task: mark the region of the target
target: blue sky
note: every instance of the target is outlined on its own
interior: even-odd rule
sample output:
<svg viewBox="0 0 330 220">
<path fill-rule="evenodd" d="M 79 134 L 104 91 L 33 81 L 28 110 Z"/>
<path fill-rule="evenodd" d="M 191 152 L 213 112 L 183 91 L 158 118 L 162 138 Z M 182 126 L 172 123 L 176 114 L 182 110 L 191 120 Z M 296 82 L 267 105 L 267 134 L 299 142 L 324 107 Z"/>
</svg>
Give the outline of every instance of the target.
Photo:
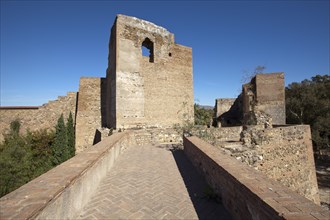
<svg viewBox="0 0 330 220">
<path fill-rule="evenodd" d="M 164 27 L 175 35 L 175 42 L 193 48 L 194 93 L 196 102 L 207 105 L 213 105 L 216 98 L 236 97 L 241 89 L 243 76 L 254 71 L 255 66 L 266 65 L 265 72 L 285 72 L 286 85 L 292 82 L 298 82 L 318 74 L 329 74 L 329 1 L 178 1 L 5 1 L 1 0 L 1 106 L 41 105 L 49 100 L 53 100 L 69 91 L 78 91 L 80 76 L 104 77 L 107 66 L 109 36 L 116 14 L 123 14 L 147 20 Z"/>
</svg>

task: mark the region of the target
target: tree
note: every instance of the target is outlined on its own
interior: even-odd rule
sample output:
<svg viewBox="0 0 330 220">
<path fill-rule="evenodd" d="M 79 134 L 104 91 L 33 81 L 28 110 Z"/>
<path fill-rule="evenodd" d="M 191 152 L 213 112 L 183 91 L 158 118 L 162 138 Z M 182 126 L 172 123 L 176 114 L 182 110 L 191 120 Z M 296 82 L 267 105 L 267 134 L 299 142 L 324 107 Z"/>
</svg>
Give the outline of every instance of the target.
<svg viewBox="0 0 330 220">
<path fill-rule="evenodd" d="M 20 120 L 15 120 L 10 123 L 10 129 L 8 133 L 4 135 L 4 141 L 0 145 L 0 193 L 0 197 L 16 189 L 31 180 L 44 173 L 56 165 L 68 159 L 74 155 L 74 131 L 72 114 L 70 114 L 68 118 L 67 126 L 65 126 L 63 115 L 59 118 L 56 127 L 56 131 L 44 129 L 37 130 L 32 132 L 28 130 L 25 134 L 20 134 Z"/>
<path fill-rule="evenodd" d="M 195 125 L 205 125 L 209 126 L 212 122 L 212 121 L 214 114 L 214 110 L 212 109 L 207 109 L 203 108 L 197 104 L 194 104 L 194 111 L 195 121 Z"/>
<path fill-rule="evenodd" d="M 70 113 L 67 122 L 67 132 L 68 146 L 69 156 L 70 158 L 74 156 L 75 154 L 75 133 L 73 119 L 71 111 Z"/>
<path fill-rule="evenodd" d="M 53 164 L 56 165 L 57 165 L 63 162 L 69 158 L 68 141 L 67 134 L 67 130 L 64 121 L 63 115 L 62 113 L 60 117 L 58 120 L 56 127 L 55 136 L 55 140 L 53 144 L 52 144 Z"/>
<path fill-rule="evenodd" d="M 265 72 L 263 71 L 267 68 L 265 66 L 259 65 L 257 66 L 256 66 L 253 72 L 251 72 L 246 70 L 245 69 L 244 74 L 241 79 L 241 83 L 247 83 L 251 81 L 254 76 L 255 78 L 256 74 L 261 74 Z"/>
<path fill-rule="evenodd" d="M 330 149 L 330 125 L 329 127 L 330 119 L 330 75 L 317 75 L 308 80 L 306 79 L 299 83 L 292 83 L 287 86 L 285 90 L 286 94 L 286 119 L 288 124 L 308 124 L 311 126 L 313 145 L 315 150 L 326 149 Z"/>
<path fill-rule="evenodd" d="M 19 135 L 20 121 L 16 120 L 11 123 L 10 128 L 9 134 L 5 135 L 5 139 L 0 148 L 1 149 L 0 158 L 0 177 L 0 194 L 1 196 L 15 189 L 24 184 L 30 180 L 30 166 L 31 156 L 28 148 L 26 147 L 24 138 Z"/>
</svg>

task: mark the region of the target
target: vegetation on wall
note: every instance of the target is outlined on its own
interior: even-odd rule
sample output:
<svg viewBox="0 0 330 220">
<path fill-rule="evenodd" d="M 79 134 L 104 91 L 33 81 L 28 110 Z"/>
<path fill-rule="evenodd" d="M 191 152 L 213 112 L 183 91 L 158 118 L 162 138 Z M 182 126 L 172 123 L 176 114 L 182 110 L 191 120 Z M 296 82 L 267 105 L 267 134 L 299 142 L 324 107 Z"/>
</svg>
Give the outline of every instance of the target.
<svg viewBox="0 0 330 220">
<path fill-rule="evenodd" d="M 5 139 L 0 145 L 0 193 L 0 197 L 14 190 L 33 179 L 49 170 L 53 167 L 70 158 L 75 155 L 74 136 L 74 128 L 72 114 L 70 113 L 67 123 L 64 123 L 63 115 L 60 117 L 56 126 L 56 131 L 43 129 L 32 132 L 28 131 L 24 134 L 20 134 L 20 124 L 19 119 L 11 122 L 9 133 L 4 134 Z"/>
<path fill-rule="evenodd" d="M 317 75 L 313 77 L 312 76 L 311 80 L 306 79 L 299 83 L 294 82 L 288 85 L 285 90 L 286 94 L 286 119 L 288 124 L 308 124 L 311 126 L 313 146 L 315 151 L 318 151 L 322 149 L 326 149 L 330 150 L 330 75 Z"/>
</svg>

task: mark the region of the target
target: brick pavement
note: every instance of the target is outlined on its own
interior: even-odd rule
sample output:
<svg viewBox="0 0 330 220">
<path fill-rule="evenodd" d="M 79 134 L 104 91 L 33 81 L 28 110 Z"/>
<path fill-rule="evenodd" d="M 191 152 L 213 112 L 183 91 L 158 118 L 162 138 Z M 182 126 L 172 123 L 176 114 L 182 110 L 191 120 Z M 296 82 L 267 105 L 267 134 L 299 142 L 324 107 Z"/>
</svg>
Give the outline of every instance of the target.
<svg viewBox="0 0 330 220">
<path fill-rule="evenodd" d="M 105 178 L 101 183 L 89 202 L 77 217 L 80 219 L 199 219 L 231 219 L 228 213 L 224 208 L 223 205 L 212 198 L 212 194 L 203 178 L 198 174 L 188 159 L 184 155 L 182 150 L 177 149 L 175 145 L 161 145 L 155 146 L 149 145 L 132 147 L 127 150 L 121 155 Z"/>
</svg>

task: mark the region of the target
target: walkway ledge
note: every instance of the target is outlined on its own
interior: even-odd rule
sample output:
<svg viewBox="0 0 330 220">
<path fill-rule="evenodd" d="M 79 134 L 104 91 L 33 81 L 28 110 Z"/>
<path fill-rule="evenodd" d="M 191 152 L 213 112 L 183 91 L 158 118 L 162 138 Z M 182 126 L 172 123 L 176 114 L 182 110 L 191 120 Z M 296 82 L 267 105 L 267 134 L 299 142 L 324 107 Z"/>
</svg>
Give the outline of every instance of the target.
<svg viewBox="0 0 330 220">
<path fill-rule="evenodd" d="M 265 219 L 296 219 L 305 220 L 309 219 L 314 220 L 330 220 L 330 212 L 322 207 L 313 203 L 313 202 L 275 181 L 268 178 L 263 174 L 225 154 L 215 147 L 207 143 L 196 137 L 184 137 L 184 151 L 189 159 L 197 169 L 205 178 L 225 207 L 235 219 L 240 219 L 245 220 L 254 219 L 258 220 Z"/>
<path fill-rule="evenodd" d="M 76 213 L 80 212 L 96 189 L 100 182 L 114 163 L 117 157 L 128 147 L 132 145 L 132 135 L 128 132 L 123 132 L 114 134 L 88 149 L 31 181 L 14 191 L 4 196 L 0 200 L 0 219 L 71 219 L 75 217 Z"/>
</svg>

